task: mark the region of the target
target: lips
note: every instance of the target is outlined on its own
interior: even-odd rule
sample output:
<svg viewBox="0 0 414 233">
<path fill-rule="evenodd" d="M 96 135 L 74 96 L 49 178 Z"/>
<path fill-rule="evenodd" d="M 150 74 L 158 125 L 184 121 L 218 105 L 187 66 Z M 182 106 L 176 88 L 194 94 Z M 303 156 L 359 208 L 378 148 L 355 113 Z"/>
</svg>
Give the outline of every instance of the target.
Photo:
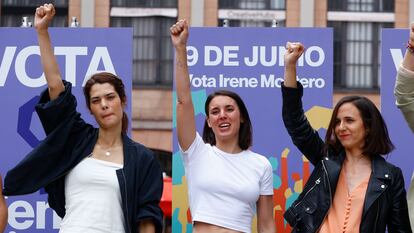
<svg viewBox="0 0 414 233">
<path fill-rule="evenodd" d="M 230 127 L 230 123 L 221 123 L 220 125 L 219 123 L 219 128 L 223 129 L 228 128 Z"/>
<path fill-rule="evenodd" d="M 104 119 L 109 117 L 113 115 L 113 113 L 109 113 L 109 114 L 102 115 L 102 119 L 103 117 Z"/>
<path fill-rule="evenodd" d="M 351 135 L 349 134 L 342 134 L 344 135 L 339 135 L 339 138 L 344 139 L 345 139 L 349 136 Z"/>
</svg>

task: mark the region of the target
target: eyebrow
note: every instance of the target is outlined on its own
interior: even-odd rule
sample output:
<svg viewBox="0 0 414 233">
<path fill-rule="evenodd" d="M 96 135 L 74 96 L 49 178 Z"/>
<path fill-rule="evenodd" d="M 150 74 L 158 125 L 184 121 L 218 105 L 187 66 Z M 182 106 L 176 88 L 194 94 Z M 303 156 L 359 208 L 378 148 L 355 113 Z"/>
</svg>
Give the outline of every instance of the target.
<svg viewBox="0 0 414 233">
<path fill-rule="evenodd" d="M 342 117 L 342 119 L 353 119 L 356 117 L 350 116 L 346 116 Z M 340 120 L 340 118 L 338 117 L 336 117 L 336 120 Z"/>
<path fill-rule="evenodd" d="M 226 108 L 230 107 L 234 107 L 236 106 L 232 104 L 229 104 L 224 106 Z M 214 106 L 210 108 L 210 110 L 215 109 L 220 107 L 218 106 Z"/>
<path fill-rule="evenodd" d="M 101 96 L 93 96 L 89 99 L 94 100 L 102 98 L 102 96 L 107 97 L 115 94 L 115 92 L 112 92 L 105 94 Z"/>
</svg>

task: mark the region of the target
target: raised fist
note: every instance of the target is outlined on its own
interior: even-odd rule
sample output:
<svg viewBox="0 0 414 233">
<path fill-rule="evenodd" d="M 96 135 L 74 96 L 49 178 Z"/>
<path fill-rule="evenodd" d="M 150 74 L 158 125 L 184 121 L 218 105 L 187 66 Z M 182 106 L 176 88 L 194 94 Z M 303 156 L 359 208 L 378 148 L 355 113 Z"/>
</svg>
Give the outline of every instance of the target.
<svg viewBox="0 0 414 233">
<path fill-rule="evenodd" d="M 53 18 L 55 14 L 55 9 L 53 5 L 54 4 L 45 4 L 42 6 L 38 6 L 40 7 L 36 8 L 34 23 L 34 26 L 38 31 L 43 30 L 47 30 L 50 22 Z"/>
<path fill-rule="evenodd" d="M 284 57 L 285 65 L 296 65 L 296 63 L 299 58 L 303 53 L 304 51 L 304 45 L 299 42 L 287 42 L 286 47 L 286 51 Z"/>
<path fill-rule="evenodd" d="M 186 43 L 187 45 L 188 33 L 188 24 L 186 20 L 184 19 L 182 19 L 170 27 L 170 31 L 172 43 L 175 48 L 181 47 L 182 45 L 185 49 Z"/>
</svg>

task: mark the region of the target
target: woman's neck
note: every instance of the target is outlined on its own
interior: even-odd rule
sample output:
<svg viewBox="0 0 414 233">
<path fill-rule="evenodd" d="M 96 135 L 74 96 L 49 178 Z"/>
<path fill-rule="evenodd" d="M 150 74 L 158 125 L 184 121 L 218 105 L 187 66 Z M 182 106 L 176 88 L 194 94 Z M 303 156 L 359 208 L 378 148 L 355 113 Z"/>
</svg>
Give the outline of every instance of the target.
<svg viewBox="0 0 414 233">
<path fill-rule="evenodd" d="M 99 131 L 97 143 L 103 146 L 110 146 L 121 145 L 122 143 L 122 137 L 121 130 L 108 130 L 101 128 L 99 128 Z"/>
<path fill-rule="evenodd" d="M 356 165 L 361 165 L 365 164 L 366 165 L 371 164 L 371 160 L 369 156 L 368 155 L 364 155 L 361 150 L 357 150 L 349 151 L 351 150 L 346 150 L 345 164 L 352 167 Z"/>
<path fill-rule="evenodd" d="M 233 154 L 240 153 L 242 150 L 238 144 L 238 138 L 235 139 L 237 140 L 217 140 L 217 137 L 216 140 L 216 147 L 221 150 L 227 153 Z"/>
</svg>

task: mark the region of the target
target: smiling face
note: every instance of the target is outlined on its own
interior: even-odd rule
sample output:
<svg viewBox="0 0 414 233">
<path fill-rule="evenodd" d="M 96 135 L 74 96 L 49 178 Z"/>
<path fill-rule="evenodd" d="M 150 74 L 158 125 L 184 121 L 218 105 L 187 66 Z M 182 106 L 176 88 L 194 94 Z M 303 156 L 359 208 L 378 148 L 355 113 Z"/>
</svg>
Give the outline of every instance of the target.
<svg viewBox="0 0 414 233">
<path fill-rule="evenodd" d="M 235 140 L 237 143 L 240 127 L 240 123 L 242 122 L 239 108 L 235 100 L 230 97 L 226 96 L 215 96 L 211 101 L 208 107 L 208 116 L 207 121 L 208 125 L 214 133 L 217 142 L 222 141 Z"/>
<path fill-rule="evenodd" d="M 122 127 L 122 121 L 124 104 L 116 91 L 115 92 L 114 86 L 109 83 L 96 83 L 91 86 L 90 92 L 90 101 L 89 99 L 90 109 L 91 113 L 93 114 L 97 122 L 101 128 L 106 129 Z"/>
<path fill-rule="evenodd" d="M 350 103 L 345 103 L 339 107 L 335 122 L 335 134 L 338 139 L 342 145 L 346 150 L 360 150 L 364 147 L 366 135 L 366 130 L 359 110 L 354 104 Z"/>
</svg>

